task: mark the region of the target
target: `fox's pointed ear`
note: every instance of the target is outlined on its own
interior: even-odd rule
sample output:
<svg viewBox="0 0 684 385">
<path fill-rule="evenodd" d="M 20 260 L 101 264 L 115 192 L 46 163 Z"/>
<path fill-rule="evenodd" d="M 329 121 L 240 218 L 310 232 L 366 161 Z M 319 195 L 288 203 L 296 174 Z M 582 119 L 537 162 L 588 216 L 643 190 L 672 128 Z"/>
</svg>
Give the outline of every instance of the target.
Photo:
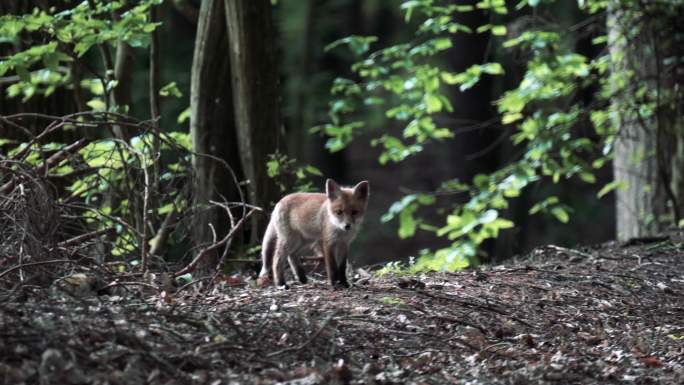
<svg viewBox="0 0 684 385">
<path fill-rule="evenodd" d="M 327 179 L 326 182 L 326 194 L 328 198 L 328 199 L 333 200 L 337 199 L 339 197 L 340 193 L 340 188 L 338 184 L 333 180 L 331 179 Z"/>
<path fill-rule="evenodd" d="M 354 196 L 361 199 L 367 199 L 369 195 L 369 189 L 370 189 L 368 181 L 363 181 L 361 182 L 360 182 L 354 187 L 353 192 Z"/>
</svg>

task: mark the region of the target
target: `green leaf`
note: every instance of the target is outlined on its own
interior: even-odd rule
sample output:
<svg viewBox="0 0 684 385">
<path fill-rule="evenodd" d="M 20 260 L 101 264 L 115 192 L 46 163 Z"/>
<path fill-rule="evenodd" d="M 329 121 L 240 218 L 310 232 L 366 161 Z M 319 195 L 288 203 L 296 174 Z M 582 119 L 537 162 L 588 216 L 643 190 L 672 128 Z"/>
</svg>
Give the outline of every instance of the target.
<svg viewBox="0 0 684 385">
<path fill-rule="evenodd" d="M 103 100 L 98 98 L 93 98 L 95 99 L 92 99 L 86 103 L 92 110 L 97 111 L 103 111 L 106 109 L 106 105 Z"/>
<path fill-rule="evenodd" d="M 441 79 L 447 84 L 452 85 L 457 84 L 459 83 L 459 79 L 458 74 L 456 74 L 448 72 L 441 72 L 440 75 Z"/>
<path fill-rule="evenodd" d="M 323 173 L 317 168 L 313 166 L 309 165 L 307 165 L 306 167 L 305 165 L 305 170 L 310 174 L 323 177 Z"/>
<path fill-rule="evenodd" d="M 624 188 L 624 182 L 619 181 L 615 180 L 605 185 L 601 189 L 597 194 L 597 198 L 601 198 L 606 195 L 612 191 L 616 189 Z"/>
<path fill-rule="evenodd" d="M 562 207 L 561 206 L 557 206 L 553 208 L 552 207 L 551 212 L 557 219 L 558 220 L 563 223 L 567 223 L 569 220 L 569 215 L 566 210 Z"/>
<path fill-rule="evenodd" d="M 370 44 L 377 41 L 379 39 L 375 36 L 365 36 L 353 35 L 335 41 L 327 45 L 324 49 L 325 52 L 332 50 L 339 46 L 343 45 L 347 45 L 352 52 L 357 55 L 361 55 L 367 52 L 370 48 Z"/>
<path fill-rule="evenodd" d="M 427 109 L 427 112 L 430 113 L 438 112 L 442 110 L 442 103 L 440 99 L 440 98 L 433 94 L 426 94 L 425 97 L 425 101 Z"/>
<path fill-rule="evenodd" d="M 487 63 L 480 66 L 482 72 L 493 75 L 500 75 L 504 73 L 504 70 L 500 63 Z"/>
<path fill-rule="evenodd" d="M 502 120 L 502 124 L 507 125 L 505 124 L 510 124 L 523 118 L 523 114 L 517 112 L 515 113 L 507 113 L 503 115 Z"/>
<path fill-rule="evenodd" d="M 452 46 L 452 42 L 450 38 L 442 38 L 438 39 L 434 39 L 433 42 L 435 48 L 439 51 L 445 50 L 451 48 Z"/>
<path fill-rule="evenodd" d="M 182 111 L 178 116 L 177 119 L 177 123 L 181 124 L 188 120 L 190 118 L 191 114 L 191 107 L 188 107 Z"/>
<path fill-rule="evenodd" d="M 161 215 L 166 214 L 174 210 L 174 204 L 172 203 L 168 203 L 158 208 L 157 212 Z"/>
<path fill-rule="evenodd" d="M 491 33 L 496 36 L 504 36 L 507 34 L 507 30 L 506 26 L 502 25 L 495 25 L 497 26 L 493 26 L 491 30 Z"/>
<path fill-rule="evenodd" d="M 594 175 L 594 174 L 587 172 L 580 172 L 579 175 L 582 180 L 588 183 L 590 183 L 592 184 L 596 182 L 596 178 Z"/>
<path fill-rule="evenodd" d="M 175 81 L 173 81 L 162 87 L 159 91 L 159 95 L 165 97 L 171 95 L 177 98 L 181 98 L 182 97 L 182 93 L 178 87 Z"/>
</svg>

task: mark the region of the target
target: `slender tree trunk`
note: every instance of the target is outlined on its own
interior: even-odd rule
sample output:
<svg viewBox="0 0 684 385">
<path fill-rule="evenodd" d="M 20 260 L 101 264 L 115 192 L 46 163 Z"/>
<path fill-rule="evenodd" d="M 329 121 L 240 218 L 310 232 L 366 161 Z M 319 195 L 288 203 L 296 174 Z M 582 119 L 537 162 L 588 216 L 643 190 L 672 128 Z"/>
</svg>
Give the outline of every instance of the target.
<svg viewBox="0 0 684 385">
<path fill-rule="evenodd" d="M 117 82 L 110 96 L 110 101 L 111 105 L 116 107 L 120 112 L 124 112 L 132 115 L 132 80 L 134 60 L 134 55 L 133 48 L 123 41 L 119 39 L 117 42 L 114 60 L 109 57 L 105 58 L 106 66 L 106 72 L 113 71 L 113 79 Z M 114 125 L 113 130 L 118 139 L 128 140 L 131 136 L 130 130 L 124 127 Z M 111 17 L 114 21 L 119 20 L 121 11 L 112 11 Z M 101 49 L 107 51 L 102 55 L 109 56 L 109 50 L 106 45 L 102 45 Z M 105 78 L 112 78 L 109 74 L 105 74 Z"/>
<path fill-rule="evenodd" d="M 490 147 L 502 130 L 495 129 L 483 123 L 493 117 L 491 88 L 492 82 L 490 76 L 483 76 L 481 80 L 472 88 L 463 92 L 459 91 L 455 88 L 450 98 L 454 111 L 450 116 L 453 120 L 449 125 L 456 128 L 457 138 L 452 141 L 452 147 L 449 152 L 450 164 L 456 167 L 449 167 L 453 173 L 450 177 L 456 177 L 468 183 L 476 174 L 493 172 L 498 166 L 498 149 Z M 483 63 L 487 58 L 490 42 L 490 33 L 471 34 L 459 33 L 452 38 L 453 46 L 450 50 L 448 68 L 454 72 L 461 72 L 473 65 Z M 478 11 L 459 14 L 459 22 L 475 30 L 480 26 L 489 23 L 489 16 L 484 12 Z M 472 0 L 464 3 L 474 5 L 477 0 Z M 474 131 L 471 127 L 481 125 L 480 129 Z M 460 128 L 466 128 L 465 132 L 458 133 Z"/>
<path fill-rule="evenodd" d="M 117 81 L 117 84 L 113 91 L 114 102 L 117 106 L 130 109 L 132 104 L 132 79 L 134 59 L 133 50 L 128 44 L 120 40 L 117 44 L 114 66 L 114 76 Z"/>
<path fill-rule="evenodd" d="M 286 127 L 287 145 L 288 153 L 301 160 L 305 155 L 305 146 L 307 142 L 308 129 L 313 125 L 311 119 L 311 109 L 308 102 L 310 97 L 314 91 L 311 82 L 308 81 L 311 74 L 314 70 L 314 50 L 316 41 L 315 26 L 317 11 L 317 0 L 308 0 L 304 32 L 302 38 L 302 50 L 301 59 L 299 62 L 301 71 L 297 76 L 300 86 L 297 92 L 294 115 L 290 122 L 291 126 Z"/>
<path fill-rule="evenodd" d="M 231 165 L 239 164 L 235 133 L 233 107 L 230 82 L 230 66 L 223 0 L 203 0 L 200 10 L 191 77 L 191 110 L 190 127 L 194 151 L 199 154 L 207 154 L 222 160 Z M 212 241 L 215 233 L 218 240 L 228 231 L 229 221 L 217 210 L 208 206 L 210 200 L 223 196 L 230 200 L 240 200 L 238 192 L 230 173 L 221 162 L 207 156 L 194 156 L 193 163 L 196 174 L 194 193 L 195 208 L 204 212 L 197 216 L 197 222 L 194 227 L 194 240 L 198 244 Z M 199 268 L 199 275 L 207 275 L 217 264 L 217 255 L 213 254 L 204 259 Z"/>
<path fill-rule="evenodd" d="M 271 4 L 269 0 L 224 0 L 225 12 L 230 48 L 229 52 L 234 109 L 239 151 L 242 168 L 248 181 L 248 194 L 250 202 L 262 207 L 266 207 L 277 198 L 277 190 L 273 182 L 266 173 L 266 164 L 268 155 L 276 151 L 280 145 L 281 127 L 278 76 L 274 42 L 274 34 L 271 11 Z M 255 219 L 252 223 L 251 241 L 255 242 L 262 233 L 263 223 L 259 224 Z"/>
<path fill-rule="evenodd" d="M 339 22 L 333 26 L 327 27 L 322 23 L 316 24 L 316 36 L 320 36 L 317 42 L 318 49 L 322 51 L 323 47 L 330 42 L 351 35 L 383 35 L 367 29 L 368 25 L 364 22 L 364 18 L 361 0 L 352 0 L 343 5 L 333 5 L 333 10 L 338 16 Z M 332 153 L 325 147 L 327 136 L 316 135 L 309 137 L 309 150 L 311 163 L 320 169 L 324 176 L 343 182 L 347 182 L 347 161 L 349 149 L 348 148 Z M 335 76 L 353 76 L 350 70 L 351 63 L 335 55 L 325 54 L 319 61 L 317 72 L 322 73 L 329 73 Z M 311 100 L 313 110 L 320 113 L 314 117 L 317 123 L 329 118 L 320 112 L 322 108 L 327 114 L 327 106 L 317 105 Z"/>
<path fill-rule="evenodd" d="M 652 8 L 648 13 L 638 3 L 611 1 L 607 19 L 609 35 L 609 44 L 613 77 L 613 96 L 614 121 L 618 129 L 614 150 L 614 178 L 621 184 L 616 193 L 616 208 L 617 236 L 619 240 L 654 235 L 679 222 L 684 211 L 684 182 L 682 174 L 684 167 L 684 121 L 682 115 L 682 80 L 676 71 L 677 65 L 667 66 L 665 58 L 681 56 L 681 44 L 673 44 L 674 31 L 681 30 L 676 17 L 669 19 Z M 643 107 L 654 105 L 653 114 L 644 113 Z M 648 89 L 646 96 L 638 97 L 641 86 Z"/>
</svg>

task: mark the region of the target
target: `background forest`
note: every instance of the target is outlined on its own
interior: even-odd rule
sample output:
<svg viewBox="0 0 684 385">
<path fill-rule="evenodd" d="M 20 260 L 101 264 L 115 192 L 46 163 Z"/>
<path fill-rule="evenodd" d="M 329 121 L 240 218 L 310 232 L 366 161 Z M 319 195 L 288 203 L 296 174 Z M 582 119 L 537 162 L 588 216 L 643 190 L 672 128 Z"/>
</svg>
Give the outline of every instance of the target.
<svg viewBox="0 0 684 385">
<path fill-rule="evenodd" d="M 280 195 L 296 190 L 320 191 L 328 177 L 347 184 L 370 179 L 372 198 L 364 229 L 351 250 L 355 265 L 401 260 L 414 269 L 456 269 L 478 261 L 496 261 L 547 243 L 570 245 L 649 236 L 682 224 L 684 143 L 682 139 L 683 11 L 682 1 L 507 1 L 360 0 L 252 1 L 189 0 L 87 1 L 5 1 L 0 4 L 0 139 L 4 226 L 6 256 L 45 254 L 46 243 L 28 246 L 9 229 L 34 227 L 34 236 L 62 246 L 85 235 L 92 256 L 145 266 L 159 258 L 169 261 L 196 261 L 208 271 L 228 257 L 242 264 L 255 257 L 269 210 Z M 26 199 L 25 187 L 36 194 Z"/>
</svg>

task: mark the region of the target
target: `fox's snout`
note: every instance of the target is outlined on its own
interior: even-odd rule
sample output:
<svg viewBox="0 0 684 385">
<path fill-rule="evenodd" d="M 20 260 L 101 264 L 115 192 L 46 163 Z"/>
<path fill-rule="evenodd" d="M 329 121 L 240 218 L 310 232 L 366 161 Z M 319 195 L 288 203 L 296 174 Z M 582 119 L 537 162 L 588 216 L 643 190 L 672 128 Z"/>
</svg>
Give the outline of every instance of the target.
<svg viewBox="0 0 684 385">
<path fill-rule="evenodd" d="M 350 216 L 343 215 L 338 217 L 332 216 L 331 215 L 330 219 L 333 225 L 337 228 L 346 232 L 352 230 L 357 223 L 358 219 Z"/>
</svg>

